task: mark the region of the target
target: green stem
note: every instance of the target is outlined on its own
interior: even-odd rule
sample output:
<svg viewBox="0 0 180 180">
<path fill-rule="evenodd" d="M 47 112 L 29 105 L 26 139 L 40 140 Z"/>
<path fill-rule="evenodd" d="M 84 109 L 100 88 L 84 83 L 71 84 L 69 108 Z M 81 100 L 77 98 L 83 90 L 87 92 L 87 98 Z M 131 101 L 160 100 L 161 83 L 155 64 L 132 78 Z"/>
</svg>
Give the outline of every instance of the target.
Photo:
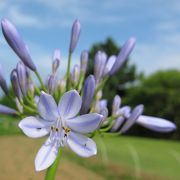
<svg viewBox="0 0 180 180">
<path fill-rule="evenodd" d="M 71 55 L 73 54 L 69 53 L 68 57 L 68 61 L 67 72 L 67 79 L 66 90 L 69 91 L 70 89 L 70 71 L 71 59 Z"/>
<path fill-rule="evenodd" d="M 47 169 L 45 177 L 45 180 L 55 180 L 55 176 L 57 171 L 58 165 L 60 161 L 60 159 L 62 148 L 60 148 L 56 159 L 54 163 Z"/>
<path fill-rule="evenodd" d="M 36 71 L 35 70 L 35 74 L 39 81 L 42 89 L 45 90 L 46 90 L 46 89 L 42 80 L 38 72 Z"/>
</svg>

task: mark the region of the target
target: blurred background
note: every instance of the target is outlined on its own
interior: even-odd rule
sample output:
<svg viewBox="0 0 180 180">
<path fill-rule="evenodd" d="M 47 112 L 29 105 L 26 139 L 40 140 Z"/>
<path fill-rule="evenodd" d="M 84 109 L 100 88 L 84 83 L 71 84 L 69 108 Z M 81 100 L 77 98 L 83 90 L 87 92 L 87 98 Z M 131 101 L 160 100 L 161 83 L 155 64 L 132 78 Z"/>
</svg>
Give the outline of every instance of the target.
<svg viewBox="0 0 180 180">
<path fill-rule="evenodd" d="M 57 178 L 62 179 L 164 179 L 180 179 L 180 146 L 179 142 L 180 138 L 180 40 L 180 1 L 176 0 L 169 1 L 157 0 L 136 0 L 132 1 L 128 0 L 122 0 L 118 1 L 112 0 L 103 0 L 101 1 L 89 0 L 82 1 L 78 0 L 33 0 L 29 1 L 17 0 L 0 0 L 0 18 L 8 18 L 15 24 L 18 30 L 27 44 L 38 70 L 44 79 L 51 71 L 52 54 L 55 47 L 60 49 L 62 58 L 59 72 L 59 76 L 63 76 L 66 69 L 69 43 L 70 39 L 71 25 L 75 19 L 80 19 L 82 30 L 79 42 L 76 50 L 73 56 L 72 64 L 79 64 L 80 54 L 82 50 L 89 50 L 90 56 L 88 71 L 93 72 L 93 62 L 95 53 L 99 50 L 104 50 L 109 55 L 118 54 L 120 48 L 127 39 L 132 36 L 136 37 L 137 41 L 136 47 L 127 61 L 123 66 L 111 79 L 105 87 L 103 97 L 109 100 L 108 106 L 110 108 L 114 94 L 118 94 L 123 98 L 122 105 L 128 104 L 133 107 L 138 104 L 145 104 L 145 109 L 144 114 L 156 116 L 164 118 L 176 123 L 178 128 L 175 132 L 167 134 L 156 133 L 138 126 L 134 126 L 124 135 L 120 137 L 97 138 L 98 146 L 98 156 L 88 159 L 82 159 L 67 150 L 64 151 Z M 15 177 L 19 179 L 43 179 L 44 173 L 35 173 L 34 168 L 34 158 L 37 151 L 44 140 L 35 141 L 28 138 L 23 135 L 17 126 L 19 119 L 11 118 L 0 115 L 0 179 L 10 180 Z M 0 36 L 0 63 L 3 68 L 3 72 L 10 88 L 10 80 L 9 76 L 11 71 L 16 65 L 19 59 L 9 47 L 4 38 L 1 31 Z M 0 103 L 10 105 L 7 99 L 1 91 Z"/>
</svg>

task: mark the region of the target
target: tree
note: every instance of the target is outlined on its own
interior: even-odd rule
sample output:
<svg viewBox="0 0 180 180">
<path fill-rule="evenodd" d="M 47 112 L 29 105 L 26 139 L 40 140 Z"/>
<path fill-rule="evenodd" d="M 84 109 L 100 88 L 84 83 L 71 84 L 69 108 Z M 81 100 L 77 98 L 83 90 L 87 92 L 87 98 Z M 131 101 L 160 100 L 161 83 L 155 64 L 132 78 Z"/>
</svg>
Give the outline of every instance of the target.
<svg viewBox="0 0 180 180">
<path fill-rule="evenodd" d="M 168 70 L 166 71 L 159 71 L 143 79 L 138 87 L 130 88 L 127 91 L 124 103 L 127 104 L 134 106 L 138 104 L 144 104 L 145 107 L 144 114 L 149 115 L 151 115 L 164 118 L 172 121 L 176 123 L 177 127 L 179 127 L 176 132 L 166 135 L 164 135 L 156 133 L 149 131 L 145 131 L 141 128 L 140 127 L 134 128 L 133 127 L 130 133 L 138 135 L 144 135 L 154 137 L 172 137 L 175 139 L 180 139 L 180 130 L 178 130 L 180 127 L 180 75 L 180 71 L 176 70 Z"/>
</svg>

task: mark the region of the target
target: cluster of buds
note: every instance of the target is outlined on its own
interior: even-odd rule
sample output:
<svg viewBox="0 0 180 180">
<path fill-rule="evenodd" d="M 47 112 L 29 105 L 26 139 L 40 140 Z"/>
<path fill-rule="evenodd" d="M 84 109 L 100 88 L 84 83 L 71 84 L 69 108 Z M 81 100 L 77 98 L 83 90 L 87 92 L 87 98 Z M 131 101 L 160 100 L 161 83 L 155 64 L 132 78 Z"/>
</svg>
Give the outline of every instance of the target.
<svg viewBox="0 0 180 180">
<path fill-rule="evenodd" d="M 41 78 L 34 63 L 33 62 L 28 49 L 14 25 L 8 19 L 3 19 L 1 25 L 3 34 L 7 42 L 20 59 L 16 67 L 12 71 L 10 77 L 14 94 L 10 94 L 2 72 L 2 68 L 0 68 L 0 85 L 5 94 L 13 102 L 16 109 L 0 104 L 0 114 L 16 115 L 22 119 L 18 125 L 26 135 L 32 138 L 38 138 L 49 134 L 48 138 L 37 154 L 35 161 L 36 170 L 39 171 L 47 168 L 53 164 L 58 154 L 59 149 L 67 144 L 77 155 L 84 157 L 89 157 L 96 154 L 97 151 L 95 142 L 91 138 L 96 135 L 111 134 L 119 135 L 129 130 L 135 123 L 152 130 L 162 132 L 169 132 L 177 129 L 174 123 L 164 119 L 143 115 L 144 105 L 139 105 L 132 109 L 128 106 L 121 106 L 121 98 L 118 94 L 114 98 L 112 106 L 112 112 L 110 113 L 107 106 L 108 103 L 106 99 L 102 99 L 103 95 L 103 88 L 110 78 L 114 74 L 119 70 L 134 48 L 136 41 L 133 37 L 129 38 L 122 47 L 119 54 L 108 57 L 106 53 L 102 51 L 98 51 L 94 58 L 94 74 L 87 75 L 88 63 L 88 51 L 82 51 L 80 58 L 80 65 L 76 64 L 71 70 L 71 59 L 79 38 L 81 27 L 80 22 L 77 20 L 73 23 L 70 42 L 69 51 L 67 71 L 63 78 L 58 79 L 58 69 L 60 66 L 61 57 L 59 48 L 54 51 L 52 59 L 52 73 L 47 77 L 45 83 Z M 31 72 L 35 74 L 40 83 L 40 87 L 36 85 L 31 77 Z"/>
</svg>

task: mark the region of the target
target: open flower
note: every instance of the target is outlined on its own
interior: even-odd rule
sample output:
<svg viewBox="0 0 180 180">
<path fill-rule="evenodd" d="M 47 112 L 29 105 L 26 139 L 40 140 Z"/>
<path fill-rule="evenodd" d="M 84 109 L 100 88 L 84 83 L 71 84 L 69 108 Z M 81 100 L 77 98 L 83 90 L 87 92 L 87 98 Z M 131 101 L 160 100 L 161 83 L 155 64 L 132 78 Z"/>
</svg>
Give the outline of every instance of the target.
<svg viewBox="0 0 180 180">
<path fill-rule="evenodd" d="M 75 153 L 82 157 L 89 157 L 95 155 L 97 152 L 96 144 L 93 140 L 83 135 L 84 134 L 92 132 L 98 128 L 100 123 L 102 119 L 102 116 L 96 113 L 87 114 L 75 117 L 78 113 L 81 107 L 82 101 L 80 95 L 74 90 L 65 93 L 62 97 L 57 107 L 55 101 L 52 96 L 43 92 L 41 93 L 38 105 L 38 110 L 41 117 L 35 117 L 31 116 L 24 119 L 19 123 L 19 126 L 28 137 L 35 138 L 42 137 L 48 134 L 50 134 L 46 141 L 39 150 L 35 159 L 35 167 L 37 171 L 43 170 L 47 168 L 52 165 L 56 158 L 58 153 L 59 147 L 63 146 L 67 144 Z"/>
</svg>

